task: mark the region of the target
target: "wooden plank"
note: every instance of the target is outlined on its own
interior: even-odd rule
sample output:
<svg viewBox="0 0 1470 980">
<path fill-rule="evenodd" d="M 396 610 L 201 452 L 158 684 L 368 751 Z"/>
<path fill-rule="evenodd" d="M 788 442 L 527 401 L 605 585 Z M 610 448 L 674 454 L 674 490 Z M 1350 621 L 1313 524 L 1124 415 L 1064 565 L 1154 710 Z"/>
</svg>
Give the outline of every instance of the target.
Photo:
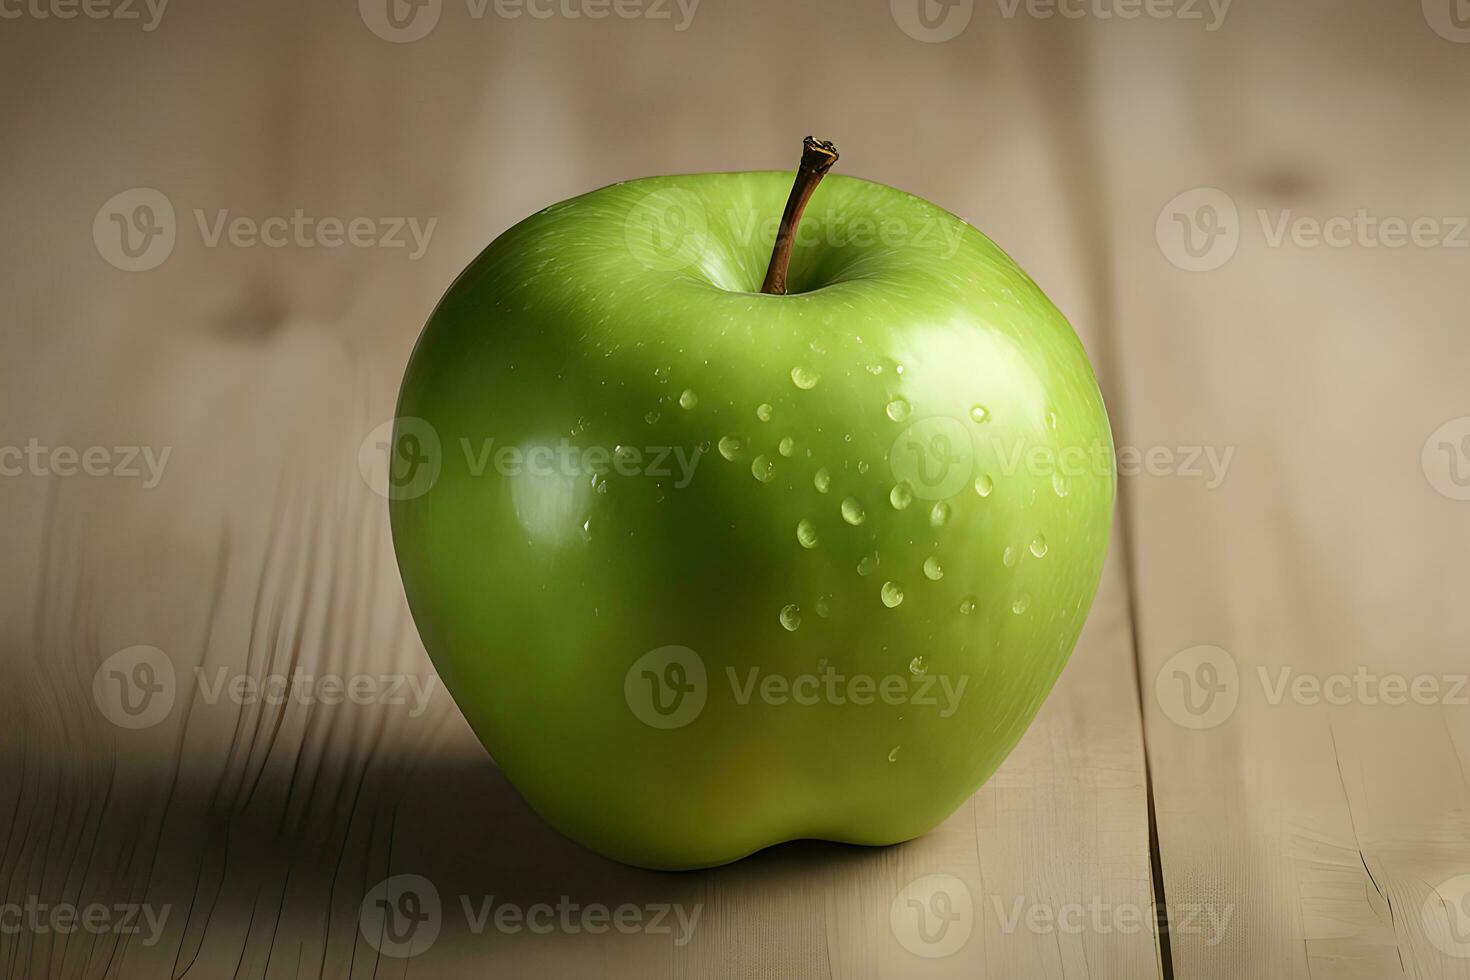
<svg viewBox="0 0 1470 980">
<path fill-rule="evenodd" d="M 1127 481 L 1125 508 L 1134 550 L 1146 720 L 1176 976 L 1200 977 L 1463 977 L 1470 971 L 1456 877 L 1470 871 L 1470 814 L 1464 763 L 1470 713 L 1453 692 L 1464 675 L 1467 503 L 1448 498 L 1444 457 L 1425 471 L 1420 452 L 1441 423 L 1470 413 L 1464 394 L 1463 247 L 1389 247 L 1377 231 L 1351 232 L 1346 248 L 1271 241 L 1277 227 L 1354 216 L 1451 219 L 1466 212 L 1459 182 L 1466 146 L 1456 107 L 1467 91 L 1465 51 L 1434 33 L 1419 7 L 1309 3 L 1239 7 L 1214 35 L 1176 23 L 1140 21 L 1091 34 L 1114 279 L 1123 442 L 1159 452 L 1152 472 Z M 1199 447 L 1235 453 L 1219 484 L 1188 471 L 1184 454 Z M 1348 678 L 1345 704 L 1279 687 L 1290 678 Z M 1438 686 L 1429 704 L 1368 703 L 1394 694 L 1392 675 Z M 1182 916 L 1193 907 L 1230 919 L 1222 932 Z M 1216 253 L 1206 250 L 1211 217 L 1220 217 Z M 1185 251 L 1182 228 L 1193 232 L 1197 256 Z"/>
</svg>

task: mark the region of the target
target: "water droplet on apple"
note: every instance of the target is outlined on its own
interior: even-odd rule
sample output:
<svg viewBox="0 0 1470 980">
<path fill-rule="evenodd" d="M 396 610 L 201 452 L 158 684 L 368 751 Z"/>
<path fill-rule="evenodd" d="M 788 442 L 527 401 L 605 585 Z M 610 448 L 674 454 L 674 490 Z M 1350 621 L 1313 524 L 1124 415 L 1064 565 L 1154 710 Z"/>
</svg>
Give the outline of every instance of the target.
<svg viewBox="0 0 1470 980">
<path fill-rule="evenodd" d="M 809 549 L 814 548 L 818 543 L 818 536 L 814 523 L 808 519 L 802 519 L 798 523 L 796 531 L 797 538 L 802 547 Z"/>
<path fill-rule="evenodd" d="M 976 404 L 970 411 L 970 416 L 975 423 L 984 423 L 988 421 L 990 417 L 989 410 L 982 405 Z"/>
<path fill-rule="evenodd" d="M 669 368 L 665 366 L 655 367 L 654 374 L 655 378 L 661 383 L 667 383 L 669 371 Z"/>
<path fill-rule="evenodd" d="M 934 581 L 938 581 L 943 577 L 944 571 L 936 556 L 931 556 L 924 561 L 923 570 L 927 578 Z"/>
<path fill-rule="evenodd" d="M 866 370 L 872 375 L 876 376 L 881 374 L 883 370 L 883 365 L 874 363 L 867 366 Z"/>
<path fill-rule="evenodd" d="M 778 446 L 778 451 L 781 456 L 790 458 L 793 455 L 795 446 L 793 438 L 789 436 L 782 438 Z"/>
<path fill-rule="evenodd" d="M 938 527 L 942 526 L 947 523 L 951 515 L 951 510 L 949 504 L 941 500 L 935 504 L 931 510 L 929 520 L 931 526 Z"/>
<path fill-rule="evenodd" d="M 1058 417 L 1055 411 L 1049 409 L 1045 415 L 1045 421 L 1047 428 L 1056 431 L 1058 423 Z"/>
<path fill-rule="evenodd" d="M 779 618 L 782 626 L 788 631 L 795 631 L 801 624 L 801 618 L 799 606 L 792 604 L 788 604 L 781 609 Z"/>
<path fill-rule="evenodd" d="M 1011 546 L 1006 546 L 1003 552 L 1002 559 L 1005 567 L 1015 567 L 1019 557 L 1015 548 Z"/>
<path fill-rule="evenodd" d="M 904 594 L 902 587 L 898 583 L 891 581 L 886 581 L 880 591 L 880 596 L 884 605 L 890 608 L 896 607 L 903 602 Z"/>
<path fill-rule="evenodd" d="M 901 746 L 896 746 L 887 754 L 887 760 L 891 763 L 895 763 Z"/>
<path fill-rule="evenodd" d="M 891 490 L 889 495 L 890 503 L 895 510 L 905 510 L 913 501 L 913 492 L 905 480 L 894 486 Z"/>
<path fill-rule="evenodd" d="M 710 449 L 710 442 L 707 440 L 701 440 L 696 447 L 701 454 L 708 453 Z"/>
<path fill-rule="evenodd" d="M 815 371 L 805 366 L 796 366 L 791 371 L 791 377 L 793 382 L 799 389 L 810 390 L 818 384 L 820 377 Z"/>
<path fill-rule="evenodd" d="M 824 618 L 828 618 L 830 614 L 832 597 L 829 593 L 819 596 L 816 602 L 816 611 L 819 617 Z"/>
<path fill-rule="evenodd" d="M 680 406 L 686 410 L 694 408 L 698 402 L 697 394 L 691 389 L 685 389 L 681 394 L 678 401 Z"/>
<path fill-rule="evenodd" d="M 909 404 L 904 398 L 897 398 L 887 404 L 885 412 L 892 421 L 901 422 L 909 416 L 911 409 Z"/>
<path fill-rule="evenodd" d="M 1023 592 L 1012 602 L 1012 612 L 1017 615 L 1023 614 L 1029 606 L 1030 600 L 1029 593 Z"/>
<path fill-rule="evenodd" d="M 1036 558 L 1042 558 L 1047 554 L 1049 549 L 1048 544 L 1044 535 L 1038 533 L 1031 543 L 1029 549 Z"/>
<path fill-rule="evenodd" d="M 585 520 L 581 527 L 582 536 L 585 541 L 591 541 L 590 521 L 590 517 Z"/>
<path fill-rule="evenodd" d="M 994 488 L 994 484 L 992 478 L 988 475 L 982 474 L 975 479 L 974 488 L 977 494 L 982 498 L 987 497 L 991 494 Z"/>
<path fill-rule="evenodd" d="M 927 672 L 928 666 L 923 655 L 919 655 L 912 658 L 908 666 L 909 671 L 915 675 L 922 675 Z"/>
<path fill-rule="evenodd" d="M 1057 472 L 1052 475 L 1052 485 L 1055 495 L 1060 498 L 1065 498 L 1070 492 L 1068 481 L 1061 473 Z"/>
<path fill-rule="evenodd" d="M 830 488 L 830 474 L 825 467 L 819 469 L 814 476 L 814 486 L 817 491 L 824 494 L 828 492 Z"/>
<path fill-rule="evenodd" d="M 857 571 L 860 576 L 866 577 L 872 574 L 877 569 L 879 562 L 877 555 L 865 555 L 859 562 L 857 566 Z"/>
<path fill-rule="evenodd" d="M 769 422 L 773 415 L 773 407 L 768 403 L 761 403 L 756 410 L 756 415 L 759 420 L 763 422 Z"/>
<path fill-rule="evenodd" d="M 864 460 L 860 460 L 857 464 L 857 470 L 860 475 L 865 475 L 869 470 L 869 464 Z"/>
<path fill-rule="evenodd" d="M 844 499 L 840 506 L 842 517 L 849 524 L 855 526 L 861 525 L 864 521 L 866 516 L 863 506 L 853 497 L 849 496 Z"/>
<path fill-rule="evenodd" d="M 725 436 L 720 438 L 718 445 L 718 449 L 721 455 L 729 461 L 733 461 L 740 455 L 743 450 L 743 445 L 740 440 L 730 436 Z"/>
<path fill-rule="evenodd" d="M 963 615 L 970 615 L 975 610 L 977 603 L 974 597 L 966 597 L 961 603 L 959 607 L 959 612 Z"/>
<path fill-rule="evenodd" d="M 651 410 L 644 415 L 645 422 L 649 424 L 654 424 L 660 419 L 660 413 L 655 410 Z"/>
<path fill-rule="evenodd" d="M 770 482 L 774 475 L 774 464 L 766 455 L 762 454 L 753 459 L 751 470 L 754 477 L 762 483 Z"/>
</svg>

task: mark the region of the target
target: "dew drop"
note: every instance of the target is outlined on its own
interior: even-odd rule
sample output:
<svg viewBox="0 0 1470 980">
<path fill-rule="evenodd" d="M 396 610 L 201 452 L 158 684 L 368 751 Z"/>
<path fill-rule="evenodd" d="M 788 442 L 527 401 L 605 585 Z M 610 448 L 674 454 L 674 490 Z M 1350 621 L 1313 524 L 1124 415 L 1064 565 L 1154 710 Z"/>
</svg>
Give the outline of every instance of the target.
<svg viewBox="0 0 1470 980">
<path fill-rule="evenodd" d="M 866 516 L 864 508 L 856 498 L 849 496 L 842 501 L 840 508 L 843 519 L 851 525 L 856 526 L 861 525 L 864 521 Z"/>
<path fill-rule="evenodd" d="M 1046 427 L 1054 431 L 1057 429 L 1058 421 L 1057 413 L 1053 410 L 1047 410 L 1045 417 Z"/>
<path fill-rule="evenodd" d="M 891 490 L 889 495 L 890 503 L 895 510 L 904 510 L 913 502 L 913 493 L 908 483 L 904 481 L 894 486 Z"/>
<path fill-rule="evenodd" d="M 818 543 L 818 536 L 814 523 L 808 519 L 802 519 L 797 526 L 796 533 L 797 539 L 801 546 L 808 549 L 814 548 Z"/>
<path fill-rule="evenodd" d="M 1044 535 L 1038 534 L 1033 540 L 1029 547 L 1030 552 L 1037 558 L 1042 558 L 1048 553 L 1049 547 Z"/>
<path fill-rule="evenodd" d="M 1052 475 L 1052 485 L 1053 491 L 1057 497 L 1064 498 L 1068 496 L 1070 489 L 1067 479 L 1059 472 Z"/>
<path fill-rule="evenodd" d="M 924 561 L 923 568 L 924 574 L 931 580 L 936 581 L 940 580 L 944 575 L 944 571 L 936 556 L 931 556 Z"/>
<path fill-rule="evenodd" d="M 822 618 L 829 618 L 831 611 L 831 603 L 832 597 L 829 593 L 819 596 L 815 604 L 817 615 Z"/>
<path fill-rule="evenodd" d="M 869 374 L 876 376 L 881 374 L 883 370 L 883 365 L 875 363 L 868 365 L 866 369 Z"/>
<path fill-rule="evenodd" d="M 909 671 L 915 675 L 922 675 L 927 672 L 928 666 L 923 655 L 913 657 L 908 666 Z"/>
<path fill-rule="evenodd" d="M 765 454 L 760 454 L 753 460 L 751 468 L 752 475 L 759 481 L 763 483 L 769 483 L 774 475 L 774 464 Z"/>
<path fill-rule="evenodd" d="M 678 401 L 679 405 L 686 410 L 694 408 L 698 402 L 697 394 L 691 389 L 685 389 L 681 394 Z"/>
<path fill-rule="evenodd" d="M 801 618 L 799 606 L 795 604 L 788 604 L 781 609 L 779 617 L 781 625 L 788 631 L 795 631 L 801 624 Z"/>
<path fill-rule="evenodd" d="M 725 459 L 732 461 L 736 459 L 743 450 L 743 445 L 740 440 L 730 436 L 724 436 L 719 439 L 718 444 L 718 450 Z"/>
<path fill-rule="evenodd" d="M 885 410 L 888 417 L 893 421 L 900 422 L 907 418 L 911 411 L 909 403 L 904 398 L 897 398 L 888 403 Z"/>
<path fill-rule="evenodd" d="M 959 607 L 959 612 L 963 615 L 970 615 L 975 610 L 977 603 L 974 597 L 966 597 L 961 603 Z"/>
<path fill-rule="evenodd" d="M 649 424 L 654 424 L 660 419 L 660 413 L 655 410 L 651 410 L 644 415 L 645 422 Z"/>
<path fill-rule="evenodd" d="M 828 471 L 825 467 L 820 469 L 815 473 L 813 482 L 816 490 L 820 493 L 824 494 L 828 492 L 830 488 L 831 479 Z"/>
<path fill-rule="evenodd" d="M 891 581 L 886 581 L 880 591 L 880 596 L 884 605 L 890 608 L 896 607 L 903 602 L 904 594 L 902 587 L 898 583 Z"/>
<path fill-rule="evenodd" d="M 1019 615 L 1023 614 L 1029 606 L 1030 601 L 1030 597 L 1028 593 L 1022 592 L 1013 602 L 1011 607 L 1014 614 Z"/>
<path fill-rule="evenodd" d="M 791 371 L 791 378 L 796 387 L 803 390 L 810 390 L 815 387 L 820 379 L 818 374 L 806 366 L 796 366 Z"/>
<path fill-rule="evenodd" d="M 938 527 L 945 525 L 948 521 L 951 515 L 951 510 L 949 504 L 941 500 L 935 504 L 931 510 L 929 520 L 931 526 Z"/>
<path fill-rule="evenodd" d="M 665 366 L 655 367 L 654 374 L 655 378 L 661 383 L 666 383 L 668 378 L 669 368 Z"/>
<path fill-rule="evenodd" d="M 866 555 L 858 562 L 857 569 L 859 575 L 865 577 L 870 576 L 878 567 L 879 561 L 876 555 Z"/>
<path fill-rule="evenodd" d="M 860 475 L 865 475 L 869 470 L 869 464 L 864 460 L 860 460 L 857 464 L 857 470 Z"/>
<path fill-rule="evenodd" d="M 993 479 L 988 475 L 982 474 L 975 479 L 974 488 L 977 494 L 982 498 L 987 497 L 993 492 L 994 486 Z"/>
<path fill-rule="evenodd" d="M 773 407 L 768 403 L 761 403 L 756 410 L 756 415 L 759 420 L 763 422 L 769 422 L 773 415 Z"/>
<path fill-rule="evenodd" d="M 988 421 L 990 417 L 990 412 L 985 406 L 977 404 L 971 408 L 970 413 L 971 420 L 977 423 L 984 423 Z"/>
<path fill-rule="evenodd" d="M 891 763 L 895 763 L 901 746 L 894 746 L 887 755 L 887 760 Z"/>
<path fill-rule="evenodd" d="M 795 446 L 794 439 L 789 436 L 782 438 L 778 446 L 778 451 L 781 456 L 790 458 L 793 455 Z"/>
<path fill-rule="evenodd" d="M 1003 552 L 1002 558 L 1004 566 L 1010 568 L 1016 565 L 1019 557 L 1015 548 L 1011 546 L 1006 546 Z"/>
</svg>

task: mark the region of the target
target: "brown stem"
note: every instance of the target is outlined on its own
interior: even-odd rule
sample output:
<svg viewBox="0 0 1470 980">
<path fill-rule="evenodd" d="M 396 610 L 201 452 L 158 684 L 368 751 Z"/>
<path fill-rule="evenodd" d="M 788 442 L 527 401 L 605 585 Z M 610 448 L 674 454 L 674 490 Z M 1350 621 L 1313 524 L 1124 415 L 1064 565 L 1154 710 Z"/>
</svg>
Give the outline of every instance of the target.
<svg viewBox="0 0 1470 980">
<path fill-rule="evenodd" d="M 803 142 L 804 150 L 800 164 L 778 231 L 770 262 L 761 290 L 764 294 L 783 295 L 787 293 L 787 277 L 796 230 L 806 206 L 818 184 L 838 159 L 838 153 L 834 143 L 809 136 Z"/>
</svg>

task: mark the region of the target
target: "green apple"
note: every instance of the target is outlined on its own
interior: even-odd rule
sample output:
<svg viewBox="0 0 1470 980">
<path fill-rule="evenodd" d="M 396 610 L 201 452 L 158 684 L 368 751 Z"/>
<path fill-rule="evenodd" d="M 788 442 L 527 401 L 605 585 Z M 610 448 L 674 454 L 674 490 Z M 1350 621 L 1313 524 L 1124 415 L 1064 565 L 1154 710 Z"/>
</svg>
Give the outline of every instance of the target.
<svg viewBox="0 0 1470 980">
<path fill-rule="evenodd" d="M 790 171 L 660 177 L 617 184 L 544 209 L 502 234 L 458 277 L 432 315 L 405 371 L 391 450 L 390 507 L 395 548 L 411 610 L 427 650 L 474 731 L 530 806 L 567 836 L 612 859 L 661 870 L 717 865 L 797 837 L 878 845 L 914 838 L 941 823 L 993 773 L 1034 717 L 1074 647 L 1098 583 L 1110 532 L 1115 476 L 1109 421 L 1084 349 L 1059 311 L 1006 253 L 964 221 L 919 198 L 877 183 L 836 175 L 793 196 Z M 785 202 L 790 292 L 761 292 Z"/>
</svg>

